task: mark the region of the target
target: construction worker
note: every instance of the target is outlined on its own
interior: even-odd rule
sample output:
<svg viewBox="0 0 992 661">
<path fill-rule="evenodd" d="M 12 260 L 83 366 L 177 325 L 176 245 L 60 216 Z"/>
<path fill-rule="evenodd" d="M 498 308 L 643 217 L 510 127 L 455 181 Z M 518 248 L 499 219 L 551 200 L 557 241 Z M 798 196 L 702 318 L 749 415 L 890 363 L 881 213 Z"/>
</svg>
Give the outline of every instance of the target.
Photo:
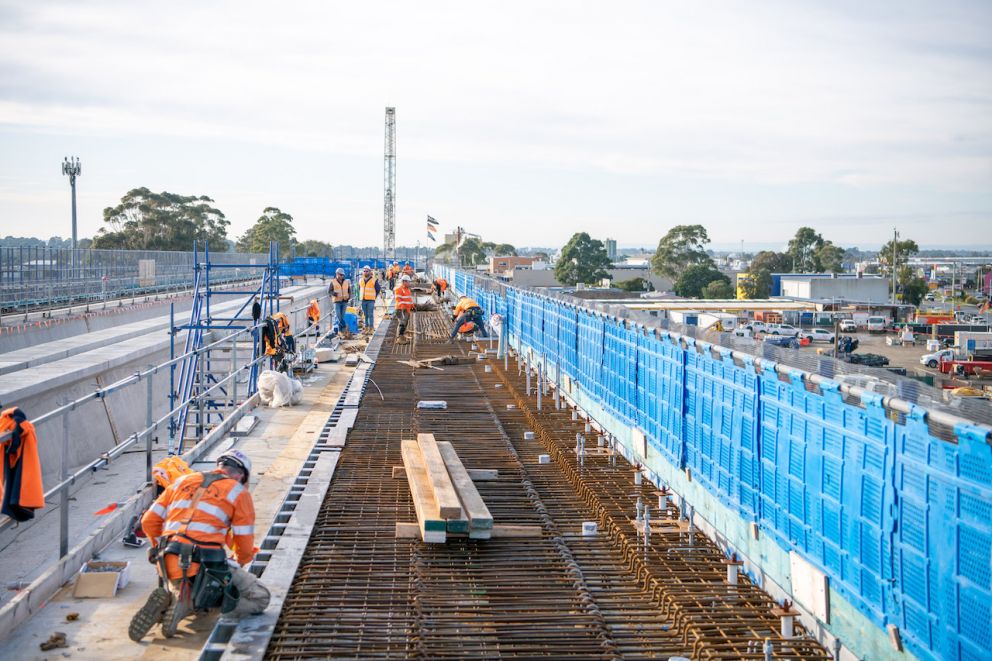
<svg viewBox="0 0 992 661">
<path fill-rule="evenodd" d="M 270 316 L 277 324 L 277 331 L 286 350 L 294 354 L 296 347 L 295 338 L 292 333 L 290 321 L 284 312 L 277 312 Z"/>
<path fill-rule="evenodd" d="M 336 268 L 335 277 L 331 281 L 328 292 L 334 304 L 337 323 L 340 332 L 345 336 L 347 335 L 347 330 L 344 318 L 348 304 L 352 296 L 352 288 L 350 279 L 345 278 L 345 273 L 343 268 Z"/>
<path fill-rule="evenodd" d="M 307 311 L 307 316 L 308 326 L 313 326 L 316 334 L 319 335 L 320 333 L 319 321 L 321 317 L 321 313 L 317 299 L 311 299 Z"/>
<path fill-rule="evenodd" d="M 483 337 L 488 337 L 483 321 L 484 316 L 484 312 L 476 301 L 466 296 L 461 296 L 453 312 L 453 318 L 454 322 L 449 339 L 453 341 L 459 333 L 469 333 L 479 329 Z"/>
<path fill-rule="evenodd" d="M 407 260 L 404 265 L 402 273 L 411 277 L 411 280 L 415 276 L 415 272 L 413 268 Z"/>
<path fill-rule="evenodd" d="M 43 508 L 45 503 L 40 462 L 34 425 L 29 421 L 21 409 L 15 407 L 4 410 L 0 415 L 0 435 L 10 432 L 10 437 L 0 443 L 0 460 L 4 464 L 0 469 L 0 512 L 17 522 L 23 522 L 34 518 L 34 511 Z"/>
<path fill-rule="evenodd" d="M 365 266 L 359 279 L 358 286 L 358 295 L 362 312 L 364 332 L 371 333 L 374 326 L 374 315 L 375 303 L 380 291 L 380 284 L 369 266 Z"/>
<path fill-rule="evenodd" d="M 404 274 L 400 276 L 399 283 L 394 291 L 394 296 L 396 313 L 396 318 L 398 322 L 398 337 L 397 342 L 403 344 L 410 342 L 405 334 L 414 306 L 413 294 L 409 287 L 411 279 L 409 275 Z"/>
<path fill-rule="evenodd" d="M 400 275 L 401 273 L 398 261 L 393 261 L 392 265 L 387 269 L 387 279 L 389 282 L 389 286 L 391 291 L 395 289 L 396 280 Z"/>
<path fill-rule="evenodd" d="M 439 299 L 443 299 L 444 295 L 447 290 L 448 286 L 447 282 L 444 278 L 438 277 L 433 282 L 433 288 L 436 295 Z"/>
<path fill-rule="evenodd" d="M 254 545 L 255 511 L 251 495 L 246 487 L 251 474 L 251 460 L 239 450 L 229 450 L 218 457 L 216 468 L 208 472 L 183 475 L 168 486 L 142 518 L 142 526 L 146 536 L 155 542 L 149 554 L 149 561 L 156 565 L 160 575 L 160 584 L 131 620 L 128 632 L 131 640 L 140 641 L 155 624 L 161 623 L 165 637 L 173 637 L 180 622 L 191 613 L 221 606 L 222 612 L 236 616 L 262 613 L 269 604 L 270 594 L 254 575 L 239 566 L 251 562 L 258 550 Z M 233 537 L 237 564 L 232 567 L 224 548 L 229 532 Z"/>
</svg>

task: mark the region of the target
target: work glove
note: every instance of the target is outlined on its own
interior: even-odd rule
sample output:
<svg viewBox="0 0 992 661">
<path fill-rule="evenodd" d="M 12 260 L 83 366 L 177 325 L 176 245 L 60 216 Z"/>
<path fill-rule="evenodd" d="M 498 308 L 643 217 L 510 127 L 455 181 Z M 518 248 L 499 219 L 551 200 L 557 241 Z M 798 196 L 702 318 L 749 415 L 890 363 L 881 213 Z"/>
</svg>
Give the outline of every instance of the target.
<svg viewBox="0 0 992 661">
<path fill-rule="evenodd" d="M 158 561 L 158 549 L 157 545 L 152 544 L 149 549 L 147 555 L 149 563 L 155 565 Z"/>
</svg>

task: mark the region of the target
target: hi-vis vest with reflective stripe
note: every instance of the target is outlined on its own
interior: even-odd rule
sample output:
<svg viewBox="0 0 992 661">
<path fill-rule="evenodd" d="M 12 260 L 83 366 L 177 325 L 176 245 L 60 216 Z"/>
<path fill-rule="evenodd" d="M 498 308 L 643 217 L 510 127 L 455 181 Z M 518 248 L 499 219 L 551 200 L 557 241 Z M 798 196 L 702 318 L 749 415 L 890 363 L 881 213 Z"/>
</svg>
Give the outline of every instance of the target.
<svg viewBox="0 0 992 661">
<path fill-rule="evenodd" d="M 338 302 L 350 300 L 351 296 L 351 281 L 347 278 L 340 282 L 339 282 L 336 277 L 331 280 L 330 291 L 333 296 L 334 301 Z"/>
<path fill-rule="evenodd" d="M 394 291 L 394 299 L 396 310 L 414 310 L 414 305 L 412 292 L 406 284 L 398 285 Z"/>
<path fill-rule="evenodd" d="M 142 526 L 149 539 L 178 535 L 203 544 L 224 545 L 229 528 L 233 535 L 238 562 L 244 564 L 253 558 L 255 513 L 252 499 L 248 490 L 236 480 L 226 477 L 218 479 L 208 486 L 196 506 L 192 507 L 196 492 L 203 481 L 204 473 L 192 473 L 178 479 L 163 492 L 142 518 Z"/>
<path fill-rule="evenodd" d="M 376 289 L 375 291 L 376 280 L 375 276 L 370 276 L 367 280 L 363 277 L 359 279 L 359 295 L 361 300 L 376 300 Z"/>
</svg>

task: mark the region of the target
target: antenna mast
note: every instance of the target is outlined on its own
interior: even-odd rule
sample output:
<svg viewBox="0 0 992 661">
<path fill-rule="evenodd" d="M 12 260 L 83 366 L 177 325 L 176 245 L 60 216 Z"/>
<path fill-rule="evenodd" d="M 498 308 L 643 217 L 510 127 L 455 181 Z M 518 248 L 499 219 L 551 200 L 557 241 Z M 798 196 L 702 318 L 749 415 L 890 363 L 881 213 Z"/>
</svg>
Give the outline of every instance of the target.
<svg viewBox="0 0 992 661">
<path fill-rule="evenodd" d="M 395 198 L 396 176 L 396 148 L 395 107 L 385 107 L 385 151 L 384 174 L 384 246 L 383 255 L 385 259 L 395 258 Z"/>
</svg>

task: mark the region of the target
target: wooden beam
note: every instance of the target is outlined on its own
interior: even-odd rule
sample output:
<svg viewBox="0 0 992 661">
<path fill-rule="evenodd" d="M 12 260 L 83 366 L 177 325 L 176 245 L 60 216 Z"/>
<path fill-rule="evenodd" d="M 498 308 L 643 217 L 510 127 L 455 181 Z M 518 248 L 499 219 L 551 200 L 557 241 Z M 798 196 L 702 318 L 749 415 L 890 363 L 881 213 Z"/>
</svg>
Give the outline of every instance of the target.
<svg viewBox="0 0 992 661">
<path fill-rule="evenodd" d="M 417 440 L 429 480 L 442 519 L 455 519 L 464 518 L 461 505 L 456 490 L 442 458 L 433 434 L 419 433 Z"/>
<path fill-rule="evenodd" d="M 470 478 L 474 481 L 493 481 L 499 479 L 499 473 L 498 469 L 466 469 Z M 401 466 L 393 466 L 391 470 L 391 475 L 393 479 L 402 478 L 406 477 L 405 467 Z"/>
<path fill-rule="evenodd" d="M 424 542 L 437 543 L 444 543 L 446 539 L 446 522 L 441 518 L 438 506 L 434 496 L 419 447 L 417 442 L 412 440 L 402 440 L 401 445 L 401 451 L 412 498 L 417 516 L 417 529 Z"/>
<path fill-rule="evenodd" d="M 469 523 L 470 537 L 483 539 L 488 537 L 493 525 L 493 518 L 477 489 L 450 442 L 437 442 L 437 447 L 449 474 Z"/>
<path fill-rule="evenodd" d="M 542 536 L 542 528 L 538 525 L 524 525 L 494 524 L 491 533 L 491 538 L 533 538 Z M 415 539 L 420 537 L 420 530 L 418 522 L 397 522 L 395 525 L 395 536 L 398 538 L 408 538 Z"/>
</svg>

